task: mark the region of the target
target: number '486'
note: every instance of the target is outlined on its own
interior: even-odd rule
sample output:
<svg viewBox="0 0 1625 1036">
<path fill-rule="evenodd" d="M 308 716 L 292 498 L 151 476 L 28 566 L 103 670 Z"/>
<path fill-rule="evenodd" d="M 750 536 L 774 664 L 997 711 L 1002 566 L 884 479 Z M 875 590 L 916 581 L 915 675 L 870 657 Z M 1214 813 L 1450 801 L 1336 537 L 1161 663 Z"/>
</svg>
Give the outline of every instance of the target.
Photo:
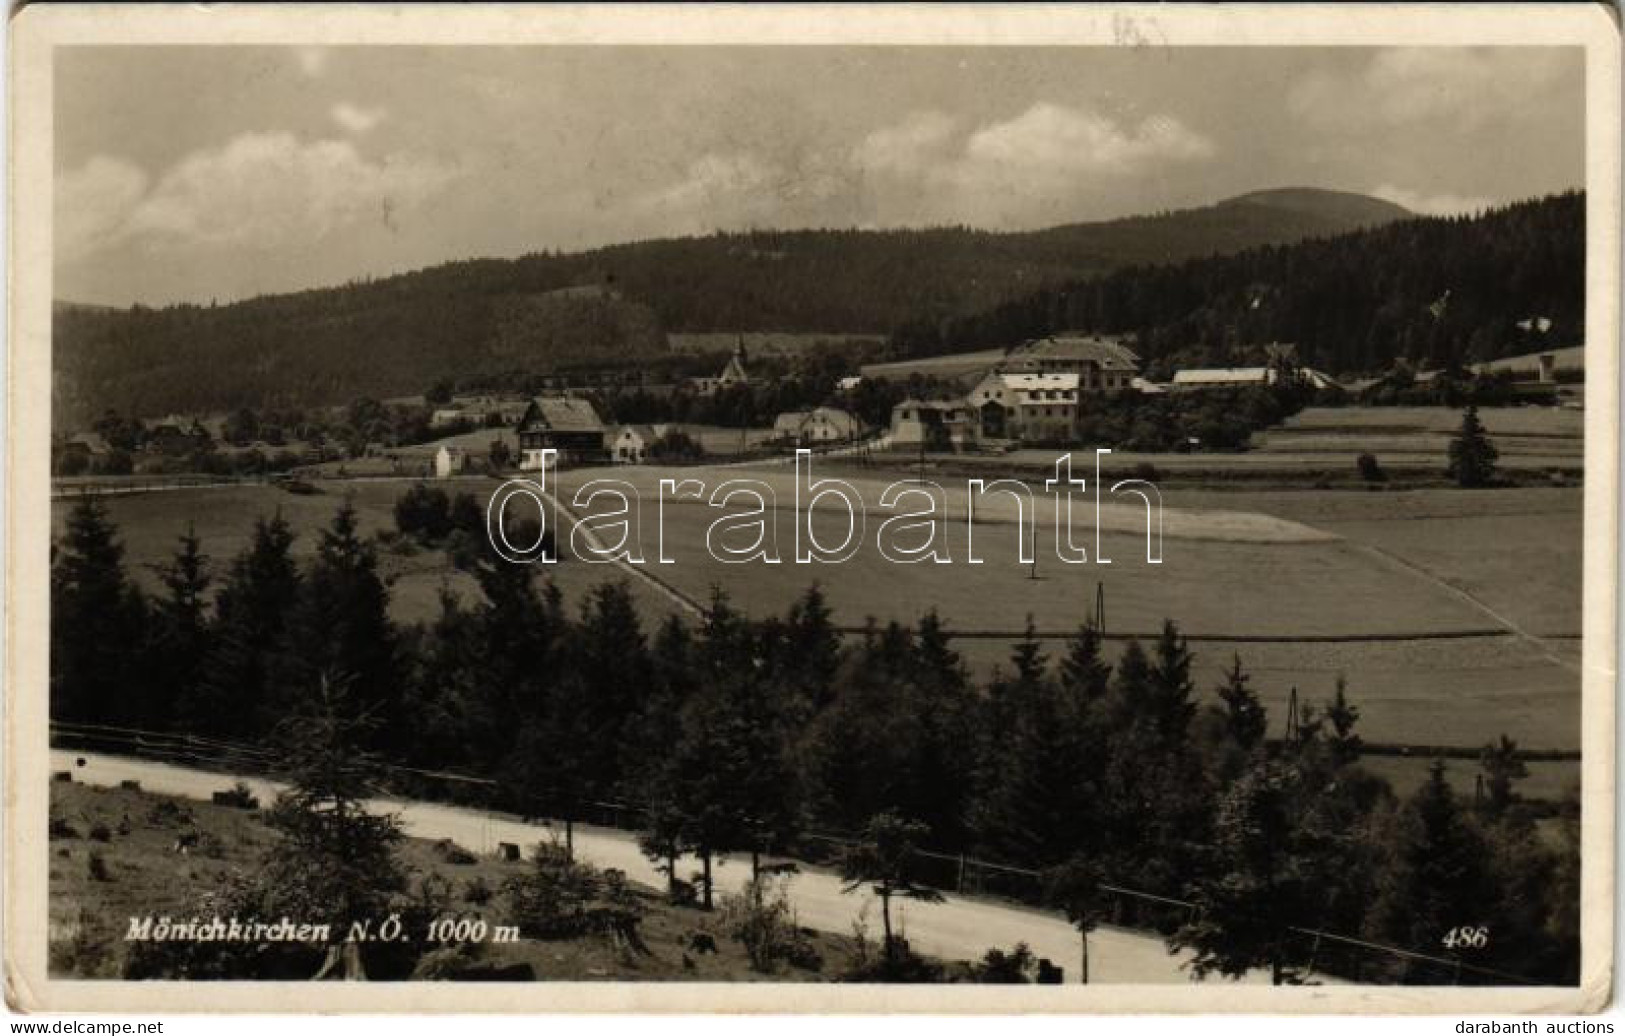
<svg viewBox="0 0 1625 1036">
<path fill-rule="evenodd" d="M 1488 945 L 1489 937 L 1489 930 L 1487 926 L 1460 926 L 1450 929 L 1441 940 L 1443 945 L 1449 949 L 1481 949 Z"/>
</svg>

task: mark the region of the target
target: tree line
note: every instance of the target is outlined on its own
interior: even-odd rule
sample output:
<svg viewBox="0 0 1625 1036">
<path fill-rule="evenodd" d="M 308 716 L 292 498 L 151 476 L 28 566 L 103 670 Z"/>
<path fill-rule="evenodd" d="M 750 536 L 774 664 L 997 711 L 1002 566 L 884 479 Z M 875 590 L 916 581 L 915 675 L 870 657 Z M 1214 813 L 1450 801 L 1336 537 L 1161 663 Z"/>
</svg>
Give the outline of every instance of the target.
<svg viewBox="0 0 1625 1036">
<path fill-rule="evenodd" d="M 1374 220 L 1371 212 L 1353 214 L 1269 205 L 1230 203 L 1197 209 L 1022 233 L 996 233 L 961 227 L 891 230 L 825 229 L 745 232 L 627 243 L 573 254 L 543 249 L 513 260 L 466 260 L 394 276 L 232 303 L 113 309 L 58 305 L 52 326 L 60 409 L 85 419 L 110 407 L 140 414 L 278 406 L 332 405 L 364 394 L 384 398 L 411 393 L 452 371 L 468 377 L 516 368 L 549 373 L 574 366 L 634 365 L 664 358 L 664 332 L 808 332 L 884 334 L 919 315 L 936 319 L 979 311 L 1032 289 L 1133 263 L 1165 262 L 1339 232 Z"/>
<path fill-rule="evenodd" d="M 1278 981 L 1300 980 L 1301 959 L 1286 950 L 1292 928 L 1316 928 L 1431 954 L 1458 929 L 1487 926 L 1492 934 L 1467 962 L 1551 982 L 1575 982 L 1578 963 L 1578 814 L 1536 809 L 1515 791 L 1523 769 L 1516 745 L 1505 739 L 1484 749 L 1482 796 L 1457 796 L 1438 764 L 1418 791 L 1403 798 L 1360 764 L 1359 710 L 1345 688 L 1290 717 L 1292 736 L 1270 736 L 1271 719 L 1238 657 L 1217 687 L 1198 687 L 1188 644 L 1172 621 L 1150 642 L 1130 641 L 1113 662 L 1091 621 L 1053 648 L 1029 629 L 989 679 L 974 679 L 934 611 L 912 623 L 872 621 L 856 639 L 844 639 L 816 585 L 780 616 L 747 617 L 718 589 L 694 622 L 671 616 L 649 629 L 624 583 L 598 585 L 572 613 L 553 584 L 482 549 L 454 552 L 482 591 L 471 604 L 447 592 L 433 622 L 404 626 L 391 621 L 373 540 L 359 534 L 353 508 L 341 504 L 304 561 L 295 558 L 293 529 L 277 514 L 257 520 L 247 547 L 218 567 L 184 531 L 154 593 L 142 592 L 127 573 L 117 531 L 94 497 L 75 505 L 52 557 L 51 704 L 53 718 L 260 741 L 339 684 L 363 749 L 395 763 L 493 778 L 501 808 L 573 822 L 606 798 L 636 806 L 644 852 L 709 906 L 717 860 L 796 850 L 808 832 L 843 833 L 977 855 L 1048 873 L 1052 899 L 1085 929 L 1101 918 L 1099 885 L 1106 882 L 1195 903 L 1200 910 L 1162 931 L 1172 945 L 1191 948 L 1199 975 L 1272 968 Z M 406 509 L 410 522 L 439 522 L 439 509 L 419 499 Z M 914 887 L 895 867 L 882 873 L 901 890 Z"/>
<path fill-rule="evenodd" d="M 1099 276 L 1051 285 L 964 317 L 921 314 L 896 329 L 890 345 L 899 357 L 917 357 L 1012 344 L 1068 330 L 1132 335 L 1152 377 L 1164 378 L 1179 367 L 1262 363 L 1262 347 L 1277 341 L 1297 344 L 1300 362 L 1338 374 L 1384 371 L 1399 359 L 1412 366 L 1456 371 L 1466 364 L 1583 343 L 1585 288 L 1585 194 L 1569 192 L 1467 216 L 1415 219 L 1333 236 L 1172 263 L 1127 266 Z"/>
</svg>

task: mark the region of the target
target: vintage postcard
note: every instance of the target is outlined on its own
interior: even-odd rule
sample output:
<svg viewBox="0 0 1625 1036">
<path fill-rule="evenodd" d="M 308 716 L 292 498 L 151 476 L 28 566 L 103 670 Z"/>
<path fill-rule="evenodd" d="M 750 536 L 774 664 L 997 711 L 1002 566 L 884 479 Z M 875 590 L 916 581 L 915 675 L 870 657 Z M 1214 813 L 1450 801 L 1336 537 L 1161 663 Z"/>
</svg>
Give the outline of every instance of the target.
<svg viewBox="0 0 1625 1036">
<path fill-rule="evenodd" d="M 5 988 L 19 1010 L 1583 1012 L 1613 997 L 1621 35 L 1605 5 L 28 5 L 12 15 L 6 606 Z"/>
</svg>

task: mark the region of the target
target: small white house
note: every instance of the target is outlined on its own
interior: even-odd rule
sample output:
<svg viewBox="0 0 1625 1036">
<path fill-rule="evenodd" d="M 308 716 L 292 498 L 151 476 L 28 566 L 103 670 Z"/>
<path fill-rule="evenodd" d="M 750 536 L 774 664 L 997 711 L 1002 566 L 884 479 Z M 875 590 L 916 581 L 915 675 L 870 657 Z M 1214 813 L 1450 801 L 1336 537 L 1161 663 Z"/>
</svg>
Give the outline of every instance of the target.
<svg viewBox="0 0 1625 1036">
<path fill-rule="evenodd" d="M 441 446 L 436 453 L 434 463 L 436 478 L 447 478 L 462 473 L 466 470 L 468 462 L 467 452 L 464 448 L 456 446 Z"/>
<path fill-rule="evenodd" d="M 611 459 L 614 463 L 637 464 L 644 463 L 649 449 L 659 437 L 650 425 L 622 425 L 612 430 L 609 440 Z"/>
</svg>

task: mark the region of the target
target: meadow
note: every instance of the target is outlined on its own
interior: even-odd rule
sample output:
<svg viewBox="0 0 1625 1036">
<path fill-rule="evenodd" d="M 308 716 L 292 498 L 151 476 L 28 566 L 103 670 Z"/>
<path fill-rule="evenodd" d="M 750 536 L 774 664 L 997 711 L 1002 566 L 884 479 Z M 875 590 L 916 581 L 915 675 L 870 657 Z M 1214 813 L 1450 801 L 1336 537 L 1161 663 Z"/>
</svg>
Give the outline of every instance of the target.
<svg viewBox="0 0 1625 1036">
<path fill-rule="evenodd" d="M 1063 564 L 1054 553 L 1054 512 L 1047 501 L 1039 507 L 1038 565 L 1018 562 L 1014 502 L 995 495 L 979 505 L 973 536 L 983 564 L 969 565 L 964 482 L 927 469 L 948 490 L 945 516 L 936 527 L 951 563 L 895 564 L 875 548 L 880 491 L 903 474 L 816 461 L 815 476 L 840 475 L 861 491 L 868 513 L 866 544 L 845 564 L 794 564 L 793 471 L 787 466 L 588 469 L 564 472 L 555 482 L 565 500 L 589 478 L 624 478 L 644 499 L 638 538 L 647 564 L 625 568 L 572 558 L 568 534 L 559 538 L 565 561 L 537 568 L 576 606 L 587 590 L 609 579 L 628 583 L 650 627 L 681 606 L 670 593 L 698 604 L 720 585 L 736 606 L 755 616 L 781 613 L 814 581 L 825 591 L 837 622 L 857 634 L 870 621 L 913 621 L 935 608 L 958 637 L 954 645 L 980 675 L 1007 664 L 1010 647 L 1030 617 L 1053 658 L 1092 611 L 1102 588 L 1114 653 L 1125 635 L 1153 635 L 1169 617 L 1193 638 L 1198 686 L 1208 689 L 1238 653 L 1278 726 L 1293 688 L 1306 700 L 1325 701 L 1342 675 L 1362 712 L 1361 731 L 1369 741 L 1473 746 L 1505 733 L 1529 749 L 1578 748 L 1582 489 L 1564 488 L 1342 490 L 1166 487 L 1162 564 L 1147 564 L 1143 507 L 1132 499 L 1104 509 L 1100 542 L 1112 564 Z M 255 517 L 280 510 L 299 534 L 295 553 L 308 556 L 342 496 L 352 499 L 364 533 L 393 530 L 393 502 L 412 482 L 319 480 L 322 493 L 306 496 L 250 485 L 110 497 L 104 501 L 125 542 L 129 569 L 149 590 L 187 523 L 193 523 L 218 572 L 248 541 Z M 773 530 L 783 563 L 720 564 L 706 549 L 707 530 L 724 512 L 694 500 L 668 500 L 657 523 L 658 480 L 665 476 L 701 479 L 710 490 L 728 479 L 760 479 L 774 490 Z M 444 591 L 472 601 L 479 593 L 471 577 L 451 569 L 442 551 L 396 542 L 379 550 L 397 622 L 432 621 Z M 1096 558 L 1092 498 L 1084 496 L 1074 517 L 1075 540 Z M 500 483 L 488 477 L 437 483 L 484 499 Z M 826 542 L 840 539 L 838 514 L 819 509 L 812 526 Z M 1405 412 L 1367 409 L 1360 420 L 1400 420 Z M 673 564 L 657 565 L 661 535 Z M 59 530 L 68 502 L 54 504 Z"/>
</svg>

